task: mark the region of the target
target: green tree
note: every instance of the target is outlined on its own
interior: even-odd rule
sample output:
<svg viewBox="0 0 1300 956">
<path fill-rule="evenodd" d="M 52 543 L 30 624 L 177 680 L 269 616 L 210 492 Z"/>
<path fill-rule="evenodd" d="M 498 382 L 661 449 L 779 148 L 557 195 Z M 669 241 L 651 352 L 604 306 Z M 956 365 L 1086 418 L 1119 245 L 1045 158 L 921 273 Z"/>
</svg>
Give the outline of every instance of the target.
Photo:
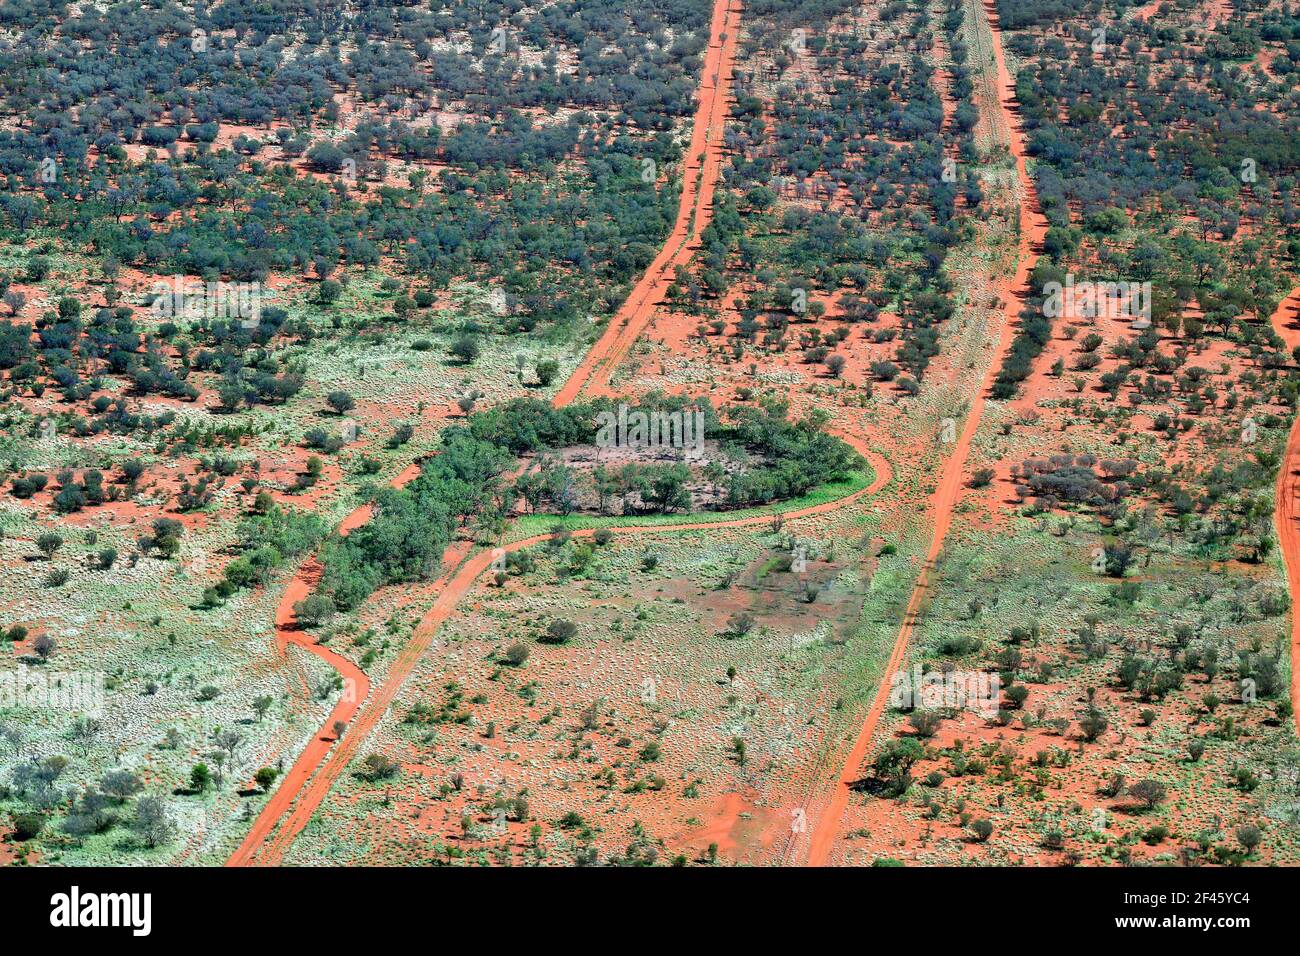
<svg viewBox="0 0 1300 956">
<path fill-rule="evenodd" d="M 263 720 L 273 704 L 273 698 L 268 695 L 263 695 L 256 698 L 253 702 L 253 709 L 259 722 Z"/>
<path fill-rule="evenodd" d="M 60 535 L 54 532 L 46 532 L 38 536 L 36 540 L 37 547 L 48 561 L 62 546 L 65 540 Z"/>
<path fill-rule="evenodd" d="M 354 408 L 356 403 L 353 397 L 345 391 L 336 390 L 330 392 L 327 396 L 327 402 L 336 413 L 342 414 Z"/>
<path fill-rule="evenodd" d="M 559 372 L 559 365 L 557 361 L 548 359 L 539 362 L 536 367 L 536 374 L 539 384 L 543 387 L 548 387 L 554 382 Z"/>
<path fill-rule="evenodd" d="M 466 365 L 471 364 L 479 357 L 481 349 L 477 341 L 471 336 L 467 334 L 461 334 L 454 339 L 449 349 L 450 353 Z"/>
<path fill-rule="evenodd" d="M 165 801 L 160 796 L 148 795 L 142 797 L 137 801 L 134 819 L 131 824 L 131 828 L 146 846 L 153 848 L 170 841 L 175 836 L 175 827 L 168 817 Z"/>
<path fill-rule="evenodd" d="M 873 764 L 873 771 L 876 778 L 884 783 L 891 792 L 898 794 L 905 792 L 911 781 L 910 770 L 913 765 L 924 756 L 924 749 L 917 739 L 908 737 L 890 741 L 877 756 Z"/>
</svg>

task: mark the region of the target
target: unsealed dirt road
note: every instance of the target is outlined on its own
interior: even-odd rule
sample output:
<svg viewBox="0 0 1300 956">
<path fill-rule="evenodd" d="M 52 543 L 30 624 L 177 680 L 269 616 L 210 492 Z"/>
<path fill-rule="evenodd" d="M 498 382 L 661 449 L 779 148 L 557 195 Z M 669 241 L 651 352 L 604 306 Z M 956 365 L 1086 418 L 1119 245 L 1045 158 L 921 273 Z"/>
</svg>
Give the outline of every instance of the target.
<svg viewBox="0 0 1300 956">
<path fill-rule="evenodd" d="M 467 559 L 438 586 L 438 595 L 391 666 L 383 683 L 343 737 L 336 742 L 328 735 L 338 708 L 262 811 L 239 851 L 229 860 L 228 865 L 276 865 L 301 830 L 391 705 L 401 687 L 433 640 L 434 636 L 478 578 L 491 565 L 497 553 L 483 549 Z M 889 464 L 859 438 L 845 433 L 836 433 L 867 458 L 875 472 L 871 484 L 843 498 L 782 513 L 783 518 L 790 520 L 831 512 L 879 491 L 893 478 Z M 768 525 L 773 516 L 765 514 L 741 518 L 647 526 L 632 525 L 610 527 L 617 534 L 646 535 Z M 543 543 L 550 535 L 537 535 L 505 545 L 501 550 L 511 552 Z M 574 530 L 574 538 L 591 537 L 596 529 Z M 324 649 L 315 644 L 302 644 L 316 654 Z M 350 705 L 350 714 L 357 714 L 361 699 Z M 343 661 L 352 670 L 357 670 L 351 662 Z"/>
<path fill-rule="evenodd" d="M 1296 664 L 1300 650 L 1300 618 L 1297 614 L 1296 601 L 1300 591 L 1300 501 L 1297 497 L 1300 493 L 1300 416 L 1293 421 L 1283 460 L 1279 468 L 1275 498 L 1275 522 L 1288 579 L 1288 588 L 1291 600 L 1291 701 L 1300 700 L 1300 668 Z M 1291 350 L 1300 345 L 1300 287 L 1279 304 L 1271 319 L 1273 328 Z M 1300 733 L 1300 707 L 1294 715 L 1297 732 Z"/>
<path fill-rule="evenodd" d="M 1013 325 L 1023 306 L 1027 279 L 1036 262 L 1046 227 L 1027 168 L 1024 136 L 1019 121 L 1013 81 L 1006 66 L 996 11 L 992 0 L 987 0 L 985 8 L 992 34 L 999 106 L 1007 127 L 1010 150 L 1015 159 L 1017 175 L 1024 198 L 1020 211 L 1020 233 L 1017 270 L 999 289 L 999 299 L 1006 303 L 997 345 L 950 457 L 946 461 L 930 505 L 934 524 L 931 543 L 905 611 L 904 618 L 872 704 L 824 810 L 810 814 L 814 821 L 807 861 L 811 867 L 829 864 L 853 784 L 861 778 L 862 769 L 888 698 L 891 675 L 901 666 L 920 610 L 931 584 L 931 576 L 951 522 L 952 510 L 958 498 L 973 437 L 978 426 L 987 395 L 1013 337 Z"/>
</svg>

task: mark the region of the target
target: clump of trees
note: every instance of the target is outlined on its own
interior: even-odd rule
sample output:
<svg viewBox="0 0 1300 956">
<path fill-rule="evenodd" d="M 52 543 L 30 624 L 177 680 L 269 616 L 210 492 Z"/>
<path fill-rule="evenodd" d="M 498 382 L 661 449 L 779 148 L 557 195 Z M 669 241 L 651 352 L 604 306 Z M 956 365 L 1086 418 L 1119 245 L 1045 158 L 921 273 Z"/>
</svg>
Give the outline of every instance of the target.
<svg viewBox="0 0 1300 956">
<path fill-rule="evenodd" d="M 1027 459 L 1019 465 L 1012 467 L 1012 476 L 1018 496 L 1033 499 L 1038 510 L 1049 510 L 1063 504 L 1084 504 L 1098 508 L 1112 506 L 1123 500 L 1130 490 L 1125 478 L 1130 477 L 1136 472 L 1137 462 L 1130 459 L 1098 461 L 1096 457 L 1088 454 L 1055 454 L 1046 459 Z"/>
<path fill-rule="evenodd" d="M 512 459 L 507 451 L 495 444 L 476 438 L 470 430 L 452 429 L 445 436 L 440 453 L 426 462 L 419 476 L 401 489 L 385 488 L 375 493 L 373 518 L 346 536 L 336 534 L 327 539 L 320 550 L 323 573 L 318 592 L 331 600 L 342 611 L 356 606 L 380 585 L 425 579 L 436 570 L 456 528 L 472 516 L 486 512 L 504 516 L 507 503 L 500 495 L 500 474 Z"/>
</svg>

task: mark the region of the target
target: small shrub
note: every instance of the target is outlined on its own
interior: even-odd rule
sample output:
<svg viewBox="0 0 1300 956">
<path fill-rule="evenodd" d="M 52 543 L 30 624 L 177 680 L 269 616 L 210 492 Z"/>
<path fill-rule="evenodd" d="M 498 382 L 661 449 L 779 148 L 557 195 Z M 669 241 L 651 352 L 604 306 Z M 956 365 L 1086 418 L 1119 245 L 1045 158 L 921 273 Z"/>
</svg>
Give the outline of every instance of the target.
<svg viewBox="0 0 1300 956">
<path fill-rule="evenodd" d="M 393 777 L 400 769 L 400 763 L 387 755 L 379 753 L 372 753 L 364 759 L 364 775 L 373 781 Z"/>
<path fill-rule="evenodd" d="M 33 839 L 41 833 L 45 823 L 45 818 L 39 814 L 31 813 L 18 813 L 13 818 L 14 831 L 13 836 L 16 841 L 22 842 Z"/>
<path fill-rule="evenodd" d="M 545 643 L 557 644 L 561 645 L 565 644 L 577 634 L 577 627 L 575 623 L 564 619 L 556 619 L 551 622 L 541 640 Z"/>
<path fill-rule="evenodd" d="M 1150 778 L 1146 778 L 1133 784 L 1130 789 L 1130 794 L 1148 809 L 1151 809 L 1164 800 L 1167 794 L 1167 789 L 1164 784 Z"/>
</svg>

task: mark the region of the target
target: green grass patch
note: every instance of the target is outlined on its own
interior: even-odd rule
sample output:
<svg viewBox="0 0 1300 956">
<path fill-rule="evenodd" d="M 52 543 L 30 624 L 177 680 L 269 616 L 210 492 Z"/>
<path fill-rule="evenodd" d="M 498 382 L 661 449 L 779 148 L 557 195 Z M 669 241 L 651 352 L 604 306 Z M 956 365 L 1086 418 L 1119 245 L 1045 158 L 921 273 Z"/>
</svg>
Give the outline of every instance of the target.
<svg viewBox="0 0 1300 956">
<path fill-rule="evenodd" d="M 768 515 L 774 516 L 842 499 L 869 486 L 875 477 L 873 469 L 866 467 L 854 472 L 842 481 L 828 482 L 800 497 L 756 507 L 726 511 L 710 511 L 636 516 L 550 515 L 529 515 L 516 520 L 506 532 L 506 541 L 511 542 L 548 532 L 557 527 L 570 530 L 606 527 L 650 527 L 688 523 L 703 523 L 726 522 Z"/>
</svg>

